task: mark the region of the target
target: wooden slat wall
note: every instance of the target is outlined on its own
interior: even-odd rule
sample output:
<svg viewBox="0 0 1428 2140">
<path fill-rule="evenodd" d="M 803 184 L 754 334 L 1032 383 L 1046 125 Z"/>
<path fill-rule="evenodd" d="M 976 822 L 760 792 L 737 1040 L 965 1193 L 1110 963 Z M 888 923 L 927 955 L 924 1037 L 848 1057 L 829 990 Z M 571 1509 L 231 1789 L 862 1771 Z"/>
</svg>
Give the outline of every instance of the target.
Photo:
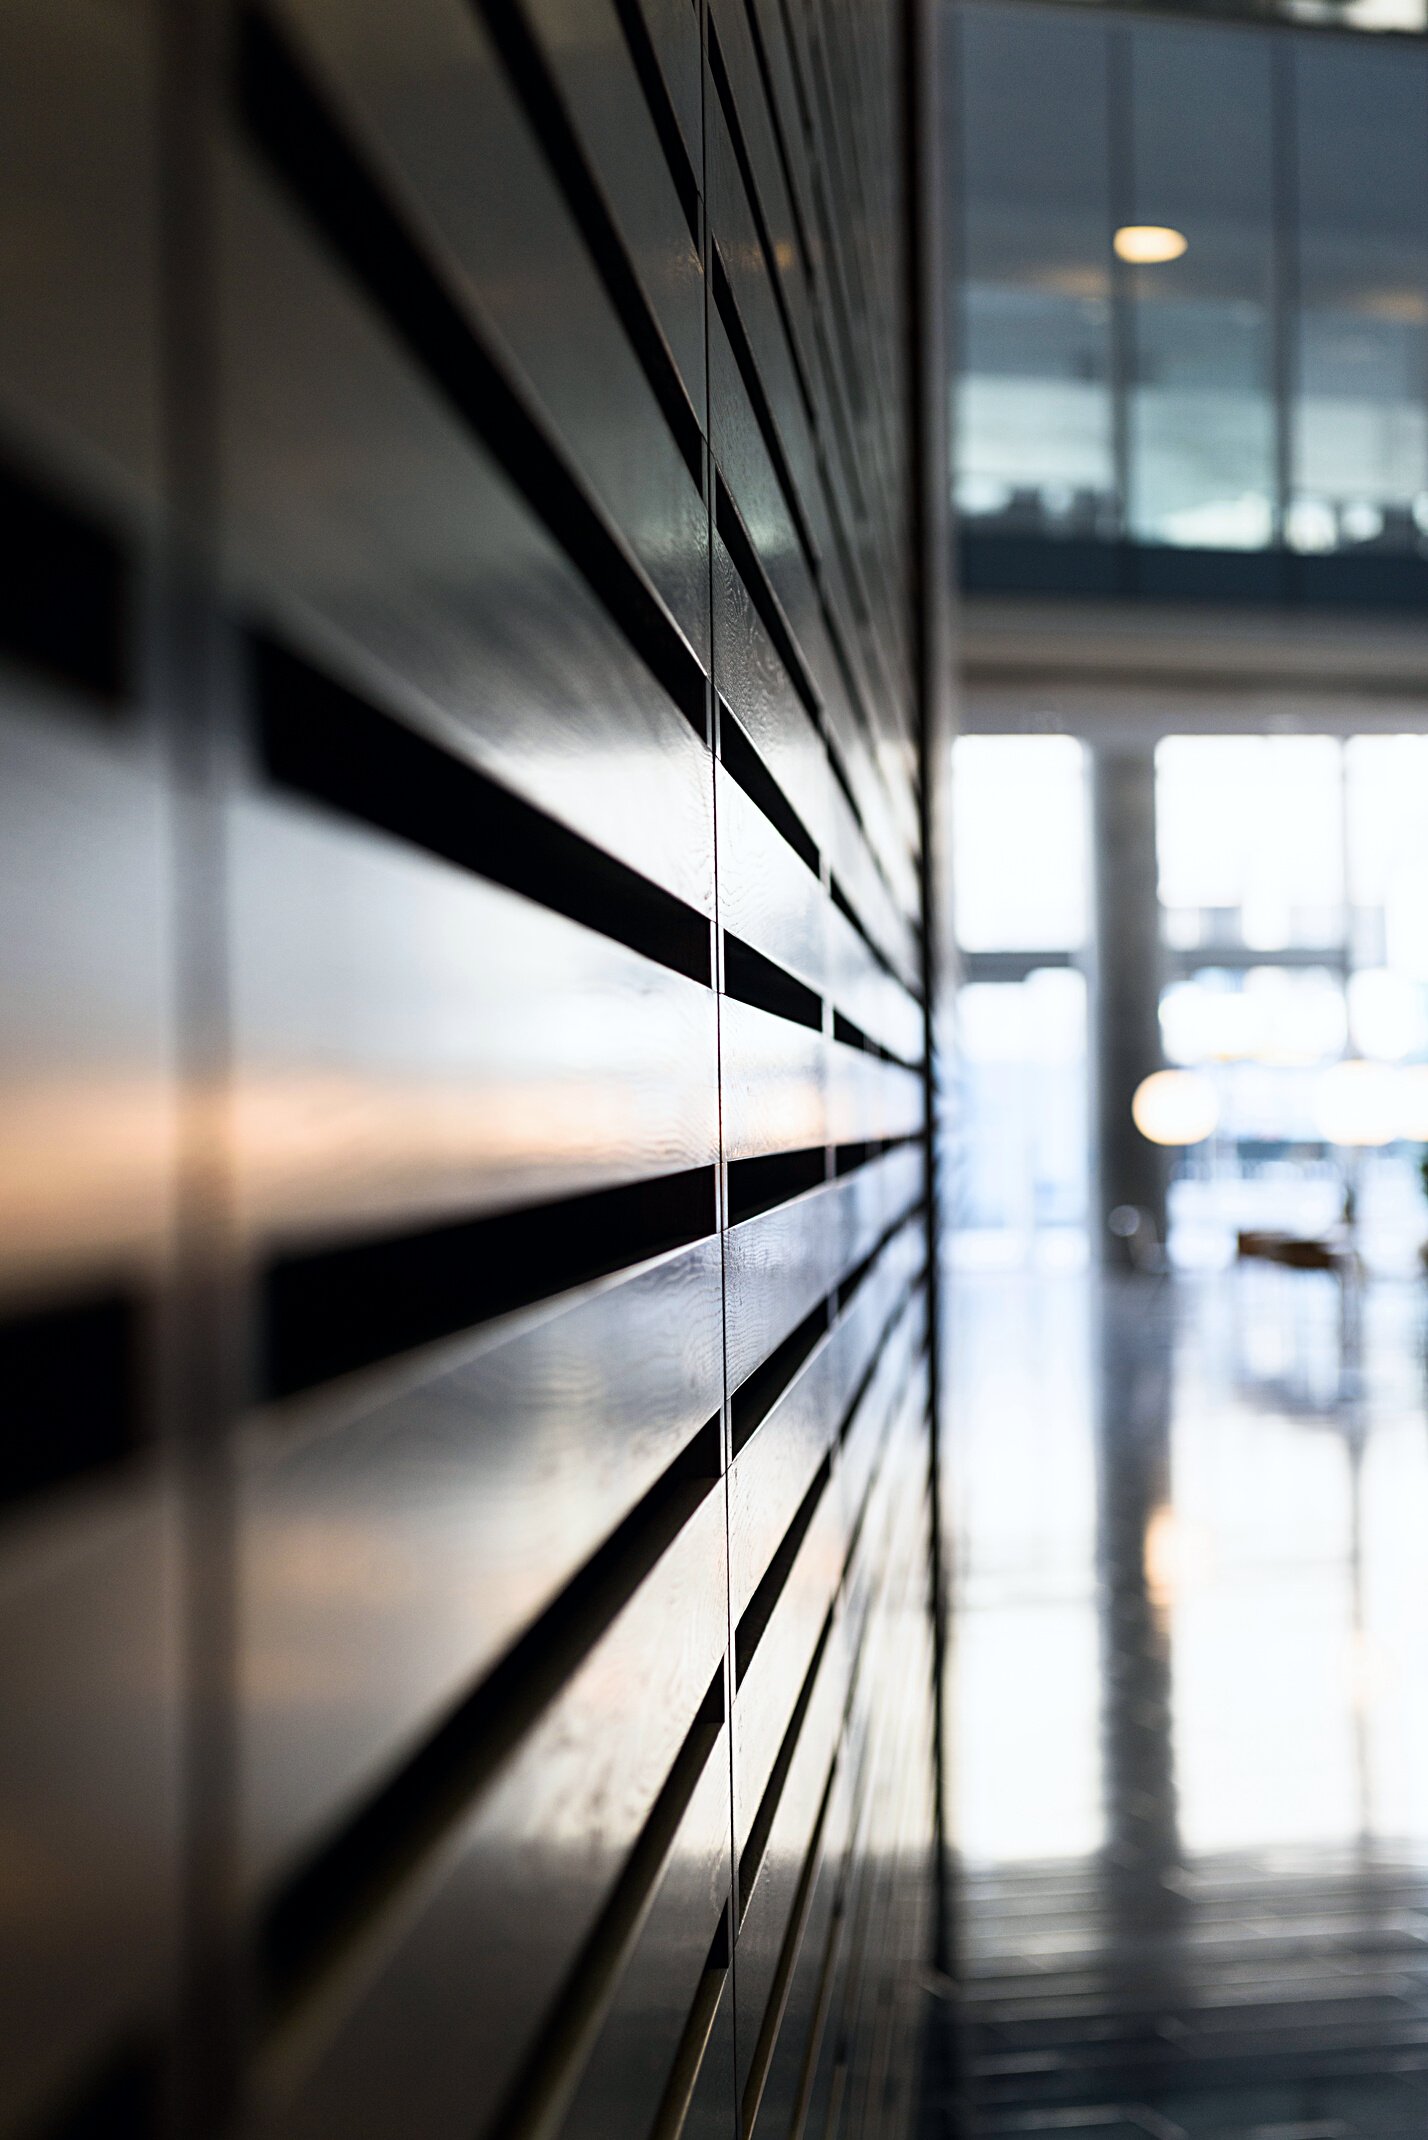
<svg viewBox="0 0 1428 2140">
<path fill-rule="evenodd" d="M 934 1954 L 935 1741 L 925 909 L 925 764 L 907 116 L 920 35 L 902 0 L 128 0 L 9 0 L 0 30 L 0 1399 L 0 2134 L 459 2140 L 904 2135 L 915 2117 L 924 1964 Z"/>
</svg>

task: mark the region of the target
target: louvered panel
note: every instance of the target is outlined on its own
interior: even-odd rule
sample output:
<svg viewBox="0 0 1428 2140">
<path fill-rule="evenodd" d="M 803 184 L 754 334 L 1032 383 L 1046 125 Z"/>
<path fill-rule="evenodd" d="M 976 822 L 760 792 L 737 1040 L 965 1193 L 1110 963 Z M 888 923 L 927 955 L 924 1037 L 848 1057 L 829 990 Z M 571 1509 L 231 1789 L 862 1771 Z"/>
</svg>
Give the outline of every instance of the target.
<svg viewBox="0 0 1428 2140">
<path fill-rule="evenodd" d="M 685 1487 L 683 1473 L 716 1463 L 698 1437 L 718 1413 L 723 1384 L 718 1242 L 714 1237 L 615 1278 L 394 1365 L 382 1383 L 338 1387 L 272 1411 L 250 1438 L 240 1508 L 243 1670 L 252 1695 L 245 1731 L 245 1875 L 269 1877 L 400 1764 L 554 1602 L 622 1525 L 634 1567 Z M 328 1690 L 315 1714 L 312 1690 Z"/>
<path fill-rule="evenodd" d="M 400 843 L 276 803 L 242 812 L 232 825 L 236 1170 L 242 1224 L 261 1239 L 330 1238 L 485 1214 L 712 1165 L 718 1154 L 714 999 L 708 989 L 576 923 Z"/>
<path fill-rule="evenodd" d="M 564 549 L 472 433 L 440 399 L 268 185 L 233 169 L 228 194 L 228 363 L 234 384 L 225 409 L 234 573 L 322 670 L 335 658 L 339 680 L 423 720 L 458 753 L 688 904 L 707 912 L 712 904 L 712 812 L 706 756 L 688 721 L 582 575 L 597 551 L 632 605 L 652 598 L 603 522 L 580 521 Z M 667 679 L 686 692 L 702 688 L 688 648 L 662 640 L 657 615 L 639 619 L 676 672 Z M 491 405 L 491 436 L 515 418 Z M 621 446 L 638 452 L 639 432 Z"/>
<path fill-rule="evenodd" d="M 317 1913 L 301 1888 L 291 1890 L 268 1938 L 271 1997 L 279 2010 L 293 2002 L 291 2052 L 281 2031 L 262 2079 L 274 2133 L 378 2135 L 466 2133 L 559 2086 L 566 2069 L 548 2053 L 542 2032 L 570 2008 L 599 1996 L 605 1979 L 625 1965 L 635 1929 L 719 1737 L 722 1706 L 722 1497 L 708 1490 L 699 1508 L 607 1631 L 582 1656 L 578 1635 L 566 1654 L 577 1667 L 528 1730 L 519 1732 L 528 1695 L 513 1689 L 513 1716 L 454 1748 L 450 1796 L 434 1781 L 432 1804 L 457 1813 L 439 1826 L 431 1816 L 387 1843 L 409 1883 L 394 1893 L 353 1829 L 351 1877 L 373 1887 L 372 1908 L 390 1911 L 391 1954 L 376 1977 L 333 1950 L 323 1956 L 334 1979 L 319 2025 L 303 2026 L 304 1967 L 317 1940 L 338 1951 L 348 1926 Z M 509 1756 L 500 1762 L 501 1741 L 520 1732 Z M 474 1789 L 472 1810 L 456 1810 Z"/>
<path fill-rule="evenodd" d="M 16 0 L 0 28 L 0 522 L 10 563 L 0 598 L 0 1384 L 9 1430 L 0 1463 L 0 1811 L 16 1877 L 0 1880 L 0 2132 L 31 2140 L 330 2140 L 735 2140 L 829 2128 L 885 2140 L 912 2131 L 918 2020 L 907 1993 L 932 1939 L 929 1255 L 920 791 L 946 755 L 924 758 L 914 433 L 908 91 L 920 14 L 733 0 L 223 0 L 212 10 Z"/>
<path fill-rule="evenodd" d="M 479 331 L 495 336 L 550 417 L 552 428 L 695 648 L 703 652 L 707 633 L 707 535 L 699 489 L 697 439 L 704 394 L 700 266 L 672 193 L 658 199 L 647 183 L 645 227 L 633 247 L 647 290 L 667 302 L 658 326 L 680 357 L 688 408 L 682 431 L 672 430 L 606 281 L 607 251 L 592 252 L 582 227 L 578 173 L 544 155 L 538 129 L 549 65 L 527 37 L 491 35 L 504 16 L 450 0 L 421 0 L 397 17 L 380 7 L 334 9 L 316 0 L 289 0 L 288 12 L 391 172 L 418 238 L 428 244 Z M 557 71 L 590 85 L 602 141 L 617 143 L 630 124 L 621 107 L 601 112 L 596 82 L 642 105 L 638 84 L 610 46 L 615 24 L 592 7 L 584 9 L 575 48 L 554 23 Z M 649 140 L 633 139 L 627 156 L 650 167 Z M 639 289 L 623 291 L 628 306 L 639 305 Z M 558 332 L 552 332 L 552 300 L 559 305 Z"/>
</svg>

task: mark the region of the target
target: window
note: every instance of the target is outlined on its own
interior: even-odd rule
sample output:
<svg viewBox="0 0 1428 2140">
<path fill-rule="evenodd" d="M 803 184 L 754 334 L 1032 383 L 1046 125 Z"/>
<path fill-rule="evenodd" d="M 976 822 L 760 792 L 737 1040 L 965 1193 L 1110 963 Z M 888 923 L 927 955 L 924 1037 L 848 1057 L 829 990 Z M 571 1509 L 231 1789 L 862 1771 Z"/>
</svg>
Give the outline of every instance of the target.
<svg viewBox="0 0 1428 2140">
<path fill-rule="evenodd" d="M 1286 523 L 1289 543 L 1302 551 L 1411 549 L 1423 547 L 1428 528 L 1428 220 L 1428 57 L 1409 48 L 1368 49 L 1338 39 L 1320 45 L 1304 40 L 1295 53 L 1295 182 L 1299 207 L 1299 306 L 1294 411 L 1294 483 Z"/>
<path fill-rule="evenodd" d="M 1274 538 L 1276 484 L 1273 398 L 1271 58 L 1267 39 L 1232 31 L 1140 26 L 1120 33 L 1129 45 L 1129 99 L 1123 122 L 1131 143 L 1126 223 L 1169 227 L 1189 240 L 1183 256 L 1160 264 L 1121 268 L 1130 312 L 1129 531 L 1138 540 L 1232 550 L 1263 548 Z"/>
<path fill-rule="evenodd" d="M 965 230 L 958 427 L 957 505 L 967 521 L 1012 531 L 1058 535 L 1115 533 L 1116 507 L 1110 387 L 1110 274 L 1105 35 L 1100 25 L 971 9 L 964 18 L 962 52 Z"/>
<path fill-rule="evenodd" d="M 1230 737 L 1167 738 L 1156 750 L 1159 884 L 1169 944 L 1178 949 L 1238 947 L 1261 951 L 1338 946 L 1344 930 L 1342 747 L 1333 737 Z"/>
<path fill-rule="evenodd" d="M 1084 751 L 1080 743 L 1065 737 L 960 737 L 954 747 L 953 787 L 955 916 L 958 941 L 967 952 L 1070 951 L 1084 944 L 1086 932 L 1086 825 Z"/>
</svg>

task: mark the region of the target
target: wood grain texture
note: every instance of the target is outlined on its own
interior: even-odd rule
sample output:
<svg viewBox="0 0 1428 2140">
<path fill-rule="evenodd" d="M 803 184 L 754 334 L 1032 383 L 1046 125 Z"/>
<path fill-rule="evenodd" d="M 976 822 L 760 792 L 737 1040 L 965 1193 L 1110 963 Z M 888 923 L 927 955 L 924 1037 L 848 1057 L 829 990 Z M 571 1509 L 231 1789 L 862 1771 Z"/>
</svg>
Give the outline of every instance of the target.
<svg viewBox="0 0 1428 2140">
<path fill-rule="evenodd" d="M 230 10 L 15 0 L 0 26 L 0 841 L 0 1831 L 0 2129 L 150 2140 L 794 2140 L 909 2140 L 920 1969 L 931 1941 L 934 1743 L 921 836 L 926 628 L 917 473 L 908 94 L 921 18 L 899 0 L 237 0 Z"/>
<path fill-rule="evenodd" d="M 242 810 L 232 822 L 235 1052 L 234 1142 L 243 1228 L 267 1240 L 322 1236 L 512 1208 L 710 1162 L 718 1152 L 714 1000 L 710 992 L 606 939 L 394 840 L 383 840 L 299 807 L 275 802 Z"/>
<path fill-rule="evenodd" d="M 363 2140 L 409 2134 L 415 2121 L 432 2140 L 479 2130 L 494 2114 L 621 1871 L 717 1671 L 724 1641 L 722 1498 L 712 1494 L 472 1811 L 433 1852 L 420 1884 L 394 1901 L 385 1965 L 375 1976 L 358 1955 L 339 2007 L 336 1989 L 268 2066 L 269 2122 L 274 2133 L 318 2136 L 341 2130 Z"/>
<path fill-rule="evenodd" d="M 233 388 L 223 411 L 229 509 L 225 532 L 233 570 L 246 592 L 340 674 L 432 728 L 442 742 L 703 912 L 712 909 L 712 808 L 706 751 L 572 563 L 470 433 L 401 356 L 268 184 L 235 158 L 224 172 L 224 355 Z"/>
<path fill-rule="evenodd" d="M 699 493 L 539 140 L 478 10 L 455 0 L 417 0 L 398 17 L 382 4 L 332 6 L 329 0 L 289 0 L 289 12 L 324 69 L 398 179 L 480 328 L 495 335 L 547 413 L 553 429 L 631 547 L 697 653 L 708 644 L 707 523 Z M 566 86 L 584 84 L 580 100 L 603 145 L 625 141 L 625 164 L 648 169 L 643 226 L 629 238 L 648 290 L 669 300 L 662 325 L 692 371 L 687 384 L 694 411 L 703 407 L 702 291 L 699 264 L 672 193 L 661 196 L 647 113 L 631 127 L 628 103 L 643 107 L 638 84 L 611 46 L 620 36 L 613 17 L 589 7 L 562 29 L 558 19 L 535 24 Z M 601 109 L 612 94 L 621 102 L 618 110 Z"/>
<path fill-rule="evenodd" d="M 268 1877 L 426 1735 L 524 1630 L 666 1471 L 721 1402 L 722 1344 L 719 1248 L 715 1239 L 440 1348 L 379 1377 L 283 1409 L 250 1435 L 240 1503 L 241 1669 L 246 1693 L 243 1756 L 244 1877 Z"/>
</svg>

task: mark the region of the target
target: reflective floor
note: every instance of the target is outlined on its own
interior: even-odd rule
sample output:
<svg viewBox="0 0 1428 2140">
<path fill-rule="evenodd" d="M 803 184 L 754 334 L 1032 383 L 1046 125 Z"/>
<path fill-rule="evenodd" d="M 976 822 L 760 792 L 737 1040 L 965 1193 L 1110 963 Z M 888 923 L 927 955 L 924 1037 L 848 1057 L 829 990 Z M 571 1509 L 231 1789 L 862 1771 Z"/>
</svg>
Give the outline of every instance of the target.
<svg viewBox="0 0 1428 2140">
<path fill-rule="evenodd" d="M 955 1793 L 964 1866 L 960 1968 L 976 2132 L 1209 2140 L 1388 2140 L 1428 2134 L 1428 1430 L 1423 1367 L 1426 1294 L 1412 1283 L 1375 1285 L 1346 1328 L 1333 1279 L 1264 1267 L 1193 1281 L 1125 1281 L 1102 1290 L 1080 1277 L 958 1276 L 955 1293 Z"/>
</svg>

